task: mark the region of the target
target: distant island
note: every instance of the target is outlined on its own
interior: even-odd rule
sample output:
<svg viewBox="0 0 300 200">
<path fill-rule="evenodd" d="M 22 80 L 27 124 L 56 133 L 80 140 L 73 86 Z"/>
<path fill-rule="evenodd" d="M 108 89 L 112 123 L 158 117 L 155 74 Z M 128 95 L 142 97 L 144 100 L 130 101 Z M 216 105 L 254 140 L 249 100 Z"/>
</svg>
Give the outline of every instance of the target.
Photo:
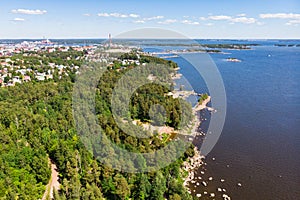
<svg viewBox="0 0 300 200">
<path fill-rule="evenodd" d="M 300 47 L 300 44 L 274 44 L 274 46 L 281 47 Z"/>
<path fill-rule="evenodd" d="M 242 61 L 236 58 L 227 58 L 226 61 L 229 62 L 242 62 Z"/>
<path fill-rule="evenodd" d="M 153 56 L 158 55 L 164 55 L 160 57 L 163 58 L 168 58 L 179 57 L 179 55 L 177 54 L 194 53 L 209 53 L 228 54 L 224 52 L 223 53 L 222 49 L 237 50 L 251 50 L 251 46 L 259 46 L 259 44 L 202 44 L 204 45 L 196 44 L 154 44 L 157 46 L 174 46 L 189 47 L 189 48 L 173 50 L 167 50 L 155 52 L 149 52 L 149 55 Z M 145 46 L 149 45 L 151 44 L 145 44 Z M 235 60 L 239 63 L 241 61 Z M 234 62 L 234 59 L 230 61 Z"/>
<path fill-rule="evenodd" d="M 213 49 L 211 48 L 226 49 L 245 49 L 243 50 L 251 49 L 251 46 L 260 46 L 260 44 L 197 44 L 193 43 L 191 44 L 187 44 L 175 43 L 177 44 L 171 43 L 162 43 L 158 44 L 152 43 L 147 43 L 142 45 L 147 46 L 176 46 L 191 47 L 208 48 Z"/>
</svg>

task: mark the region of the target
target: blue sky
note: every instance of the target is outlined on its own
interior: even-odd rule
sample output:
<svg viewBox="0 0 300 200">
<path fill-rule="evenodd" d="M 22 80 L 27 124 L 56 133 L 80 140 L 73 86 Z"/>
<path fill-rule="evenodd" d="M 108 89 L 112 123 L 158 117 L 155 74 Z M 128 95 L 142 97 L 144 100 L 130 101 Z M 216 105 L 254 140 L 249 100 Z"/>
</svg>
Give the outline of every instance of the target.
<svg viewBox="0 0 300 200">
<path fill-rule="evenodd" d="M 121 33 L 135 29 L 150 27 L 164 28 L 176 31 L 192 38 L 213 38 L 264 39 L 281 38 L 286 39 L 291 38 L 295 39 L 300 38 L 300 0 L 253 0 L 249 1 L 233 0 L 211 0 L 207 1 L 201 0 L 174 0 L 170 1 L 156 0 L 149 1 L 133 0 L 79 0 L 67 0 L 63 1 L 53 0 L 13 0 L 7 1 L 2 0 L 0 4 L 0 38 L 4 39 L 9 38 L 40 38 L 44 37 L 51 38 L 105 38 L 110 33 L 115 36 Z"/>
</svg>

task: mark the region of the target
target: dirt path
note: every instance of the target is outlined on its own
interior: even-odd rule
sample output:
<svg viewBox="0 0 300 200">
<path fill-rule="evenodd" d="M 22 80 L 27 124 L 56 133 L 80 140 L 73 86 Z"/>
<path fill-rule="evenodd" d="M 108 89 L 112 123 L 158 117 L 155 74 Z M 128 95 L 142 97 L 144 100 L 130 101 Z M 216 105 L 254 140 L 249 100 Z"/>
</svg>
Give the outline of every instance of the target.
<svg viewBox="0 0 300 200">
<path fill-rule="evenodd" d="M 59 190 L 60 184 L 58 181 L 59 180 L 59 176 L 56 165 L 50 161 L 48 162 L 51 162 L 51 177 L 49 182 L 47 186 L 46 187 L 45 193 L 44 194 L 42 200 L 46 200 L 48 195 L 49 195 L 50 199 L 53 199 L 53 193 L 54 195 L 53 189 L 57 190 L 55 191 Z"/>
</svg>

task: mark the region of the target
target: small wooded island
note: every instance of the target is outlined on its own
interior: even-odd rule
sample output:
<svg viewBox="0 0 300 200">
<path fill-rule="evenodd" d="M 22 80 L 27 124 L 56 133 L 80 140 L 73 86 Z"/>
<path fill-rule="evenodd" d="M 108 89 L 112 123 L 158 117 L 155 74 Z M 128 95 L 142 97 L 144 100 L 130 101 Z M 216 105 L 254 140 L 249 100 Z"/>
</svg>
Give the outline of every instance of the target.
<svg viewBox="0 0 300 200">
<path fill-rule="evenodd" d="M 242 62 L 242 61 L 236 58 L 227 58 L 226 61 L 229 62 Z"/>
</svg>

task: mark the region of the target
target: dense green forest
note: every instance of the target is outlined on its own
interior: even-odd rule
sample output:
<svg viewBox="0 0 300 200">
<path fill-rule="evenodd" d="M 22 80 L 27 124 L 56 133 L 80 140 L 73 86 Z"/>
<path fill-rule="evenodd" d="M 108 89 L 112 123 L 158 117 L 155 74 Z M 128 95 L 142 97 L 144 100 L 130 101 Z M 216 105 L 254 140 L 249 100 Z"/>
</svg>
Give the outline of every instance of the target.
<svg viewBox="0 0 300 200">
<path fill-rule="evenodd" d="M 49 159 L 57 165 L 60 177 L 61 189 L 54 194 L 56 200 L 63 199 L 148 199 L 192 199 L 183 185 L 183 173 L 180 168 L 184 160 L 193 155 L 193 147 L 189 148 L 177 161 L 158 171 L 146 173 L 122 173 L 98 162 L 94 155 L 88 151 L 81 141 L 77 133 L 72 112 L 72 95 L 74 83 L 74 79 L 70 76 L 57 81 L 53 81 L 35 83 L 31 82 L 7 88 L 0 88 L 0 141 L 0 199 L 41 199 L 50 178 L 50 166 Z M 100 125 L 110 140 L 116 144 L 131 151 L 146 152 L 152 151 L 167 145 L 156 136 L 143 139 L 136 138 L 123 132 L 116 124 L 111 112 L 110 99 L 114 85 L 128 69 L 120 70 L 110 69 L 104 74 L 97 87 L 95 102 L 97 115 Z M 150 121 L 149 114 L 150 104 L 161 103 L 166 107 L 167 115 L 166 124 L 178 129 L 181 116 L 181 109 L 179 100 L 164 96 L 170 89 L 154 84 L 149 84 L 136 91 L 141 95 L 135 96 L 131 99 L 131 109 L 130 118 L 145 121 Z M 158 62 L 176 67 L 175 63 L 154 59 Z M 148 57 L 141 57 L 149 63 L 154 62 Z M 162 102 L 162 98 L 167 99 Z"/>
</svg>

